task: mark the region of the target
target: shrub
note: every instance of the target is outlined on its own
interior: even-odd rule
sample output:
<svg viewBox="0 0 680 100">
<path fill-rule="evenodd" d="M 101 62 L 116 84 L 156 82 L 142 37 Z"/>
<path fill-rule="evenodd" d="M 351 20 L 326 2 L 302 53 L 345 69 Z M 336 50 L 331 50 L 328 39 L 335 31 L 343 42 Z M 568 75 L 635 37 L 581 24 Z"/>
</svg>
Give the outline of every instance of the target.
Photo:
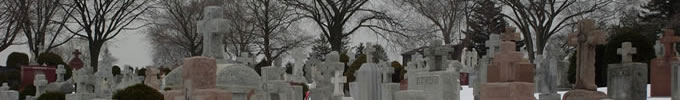
<svg viewBox="0 0 680 100">
<path fill-rule="evenodd" d="M 404 79 L 404 77 L 405 71 L 403 67 L 399 62 L 395 61 L 394 61 L 390 63 L 392 64 L 391 65 L 394 69 L 394 73 L 392 75 L 392 82 L 397 82 L 397 83 Z"/>
<path fill-rule="evenodd" d="M 164 98 L 162 94 L 156 90 L 152 88 L 140 83 L 126 88 L 122 90 L 117 91 L 113 96 L 113 99 L 124 100 L 164 100 Z"/>
<path fill-rule="evenodd" d="M 62 64 L 66 65 L 67 64 L 63 61 L 62 57 L 56 54 L 48 52 L 44 52 L 46 53 L 40 53 L 37 60 L 38 64 L 56 65 Z"/>
<path fill-rule="evenodd" d="M 25 100 L 25 97 L 31 95 L 29 96 L 34 96 L 36 92 L 36 90 L 35 86 L 31 85 L 28 85 L 27 87 L 26 85 L 20 93 L 20 97 L 19 97 L 20 99 L 18 100 Z"/>
<path fill-rule="evenodd" d="M 37 100 L 65 100 L 65 96 L 66 94 L 58 92 L 50 92 L 43 94 L 38 97 Z"/>
<path fill-rule="evenodd" d="M 115 65 L 112 67 L 112 74 L 115 76 L 117 76 L 121 74 L 121 70 L 119 66 Z"/>
<path fill-rule="evenodd" d="M 6 61 L 6 65 L 9 69 L 10 68 L 20 69 L 20 65 L 28 65 L 30 60 L 28 55 L 24 53 L 17 52 L 13 52 L 9 55 L 8 56 Z"/>
</svg>

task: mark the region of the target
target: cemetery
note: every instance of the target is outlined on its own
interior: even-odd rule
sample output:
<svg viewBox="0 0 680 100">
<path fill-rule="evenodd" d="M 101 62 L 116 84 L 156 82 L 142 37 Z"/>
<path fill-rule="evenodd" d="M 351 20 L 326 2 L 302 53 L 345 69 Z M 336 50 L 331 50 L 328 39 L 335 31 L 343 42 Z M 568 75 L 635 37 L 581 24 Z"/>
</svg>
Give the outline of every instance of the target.
<svg viewBox="0 0 680 100">
<path fill-rule="evenodd" d="M 226 0 L 0 0 L 0 100 L 680 100 L 680 43 L 680 11 L 679 0 L 539 0 L 526 2 L 517 0 Z"/>
</svg>

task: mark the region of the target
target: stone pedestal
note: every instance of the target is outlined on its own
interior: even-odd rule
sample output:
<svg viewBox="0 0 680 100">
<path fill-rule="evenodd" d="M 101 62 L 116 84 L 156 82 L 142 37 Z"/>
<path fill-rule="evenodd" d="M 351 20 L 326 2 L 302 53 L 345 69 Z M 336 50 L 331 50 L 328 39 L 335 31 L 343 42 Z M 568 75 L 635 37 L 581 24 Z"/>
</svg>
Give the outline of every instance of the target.
<svg viewBox="0 0 680 100">
<path fill-rule="evenodd" d="M 531 64 L 518 64 L 518 66 L 512 66 L 502 67 L 494 65 L 489 65 L 488 68 L 487 78 L 487 82 L 507 82 L 511 81 L 522 82 L 529 82 L 534 83 L 535 65 Z M 504 72 L 506 73 L 501 73 Z"/>
<path fill-rule="evenodd" d="M 653 97 L 670 97 L 671 87 L 670 83 L 671 79 L 671 68 L 670 64 L 666 62 L 663 58 L 656 58 L 651 61 L 650 72 L 650 96 Z"/>
<path fill-rule="evenodd" d="M 560 97 L 562 95 L 555 93 L 549 93 L 545 94 L 540 94 L 539 96 L 539 100 L 561 100 Z"/>
<path fill-rule="evenodd" d="M 163 92 L 165 100 L 185 100 L 185 94 L 190 94 L 190 100 L 231 100 L 232 96 L 231 97 L 231 92 L 225 91 L 218 89 L 200 89 L 202 90 L 198 90 L 191 92 L 193 93 L 186 93 L 182 91 L 178 90 Z"/>
<path fill-rule="evenodd" d="M 607 97 L 607 95 L 605 93 L 597 91 L 592 91 L 580 89 L 574 89 L 576 90 L 571 90 L 564 94 L 563 99 L 564 100 L 597 100 L 606 99 Z"/>
<path fill-rule="evenodd" d="M 395 93 L 395 99 L 393 100 L 427 100 L 424 94 L 425 94 L 425 92 L 421 90 L 403 90 L 405 91 L 400 91 Z"/>
<path fill-rule="evenodd" d="M 382 91 L 380 92 L 382 92 L 381 96 L 382 94 L 382 99 L 385 100 L 394 100 L 395 96 L 394 94 L 400 90 L 399 88 L 400 84 L 398 83 L 383 83 L 382 86 Z"/>
<path fill-rule="evenodd" d="M 534 91 L 534 85 L 533 83 L 523 82 L 504 82 L 500 83 L 488 83 L 482 84 L 480 98 L 482 100 L 535 100 L 534 95 L 533 97 Z"/>
<path fill-rule="evenodd" d="M 205 57 L 191 57 L 184 60 L 184 66 L 182 74 L 184 80 L 191 79 L 193 80 L 192 84 L 194 84 L 190 87 L 194 87 L 196 89 L 203 89 L 216 88 L 216 71 L 217 67 L 215 58 Z"/>
<path fill-rule="evenodd" d="M 416 81 L 413 83 L 409 83 L 408 86 L 409 90 L 421 90 L 425 92 L 423 95 L 427 98 L 424 100 L 459 100 L 460 85 L 458 82 L 458 72 L 454 71 L 446 70 L 448 71 L 427 72 L 413 73 L 415 78 L 409 79 Z"/>
<path fill-rule="evenodd" d="M 77 93 L 75 94 L 67 94 L 65 97 L 66 100 L 90 100 L 94 98 L 95 98 L 95 94 L 93 93 Z"/>
<path fill-rule="evenodd" d="M 609 64 L 607 75 L 607 91 L 609 98 L 616 100 L 642 100 L 646 99 L 647 91 L 647 66 L 645 63 L 625 63 L 623 64 Z"/>
<path fill-rule="evenodd" d="M 676 62 L 678 61 L 672 63 L 672 96 L 672 100 L 680 100 L 680 62 Z"/>
</svg>

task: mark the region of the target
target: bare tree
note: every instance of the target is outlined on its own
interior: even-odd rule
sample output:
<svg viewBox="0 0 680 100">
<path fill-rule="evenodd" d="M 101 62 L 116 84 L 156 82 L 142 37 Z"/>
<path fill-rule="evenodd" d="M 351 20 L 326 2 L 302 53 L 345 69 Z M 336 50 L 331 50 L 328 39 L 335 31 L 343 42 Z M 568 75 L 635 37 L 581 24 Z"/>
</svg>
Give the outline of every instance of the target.
<svg viewBox="0 0 680 100">
<path fill-rule="evenodd" d="M 188 52 L 186 48 L 182 48 L 185 46 L 180 46 L 174 43 L 178 43 L 176 42 L 182 40 L 175 40 L 170 38 L 166 38 L 166 36 L 171 36 L 168 31 L 175 32 L 176 34 L 176 31 L 170 29 L 166 29 L 169 27 L 166 27 L 158 25 L 151 25 L 153 26 L 147 28 L 147 38 L 149 38 L 150 43 L 153 44 L 151 48 L 153 52 L 151 56 L 152 56 L 152 60 L 154 65 L 170 66 L 179 65 L 183 64 L 182 63 L 183 58 L 187 57 L 191 55 L 189 51 Z"/>
<path fill-rule="evenodd" d="M 239 54 L 242 52 L 251 52 L 257 49 L 254 43 L 257 37 L 258 36 L 254 35 L 257 29 L 254 18 L 248 16 L 251 16 L 248 11 L 248 4 L 247 0 L 232 0 L 226 2 L 222 5 L 225 9 L 225 18 L 229 19 L 233 30 L 229 30 L 231 31 L 223 36 L 225 36 L 223 43 L 225 44 L 224 49 L 230 57 L 242 56 Z"/>
<path fill-rule="evenodd" d="M 446 44 L 450 44 L 454 41 L 453 36 L 456 32 L 460 31 L 461 26 L 465 18 L 466 9 L 469 8 L 468 1 L 466 0 L 395 0 L 397 3 L 403 5 L 399 7 L 406 9 L 411 9 L 416 13 L 420 15 L 427 20 L 427 25 L 420 25 L 422 26 L 426 26 L 431 34 L 441 34 L 441 38 Z"/>
<path fill-rule="evenodd" d="M 23 12 L 18 12 L 19 6 L 15 5 L 12 4 L 12 2 L 6 1 L 0 1 L 0 31 L 4 33 L 0 33 L 0 51 L 3 51 L 12 45 L 19 44 L 15 39 L 16 39 L 17 35 L 20 34 L 21 28 L 19 20 L 22 20 L 26 17 L 21 17 L 19 14 Z"/>
<path fill-rule="evenodd" d="M 524 38 L 523 42 L 526 44 L 530 60 L 531 58 L 532 63 L 536 53 L 543 54 L 543 50 L 551 36 L 557 33 L 561 30 L 570 25 L 569 21 L 575 17 L 590 13 L 602 8 L 609 4 L 611 0 L 597 0 L 590 6 L 586 7 L 581 11 L 575 11 L 575 13 L 567 15 L 562 14 L 579 0 L 501 0 L 502 3 L 511 8 L 511 14 L 504 14 L 504 16 L 514 24 L 521 31 Z"/>
<path fill-rule="evenodd" d="M 11 2 L 12 5 L 18 6 L 17 12 L 21 12 L 19 17 L 25 17 L 23 18 L 18 18 L 21 25 L 21 29 L 25 37 L 26 37 L 28 46 L 31 53 L 34 57 L 33 61 L 37 61 L 39 54 L 45 52 L 49 52 L 53 49 L 64 44 L 75 36 L 75 35 L 64 32 L 63 33 L 65 25 L 64 22 L 68 20 L 67 14 L 73 11 L 70 9 L 62 11 L 57 8 L 61 8 L 63 2 L 60 0 L 9 0 L 6 2 Z"/>
<path fill-rule="evenodd" d="M 300 18 L 295 15 L 295 10 L 292 6 L 283 4 L 283 3 L 277 0 L 248 0 L 247 4 L 248 4 L 247 8 L 250 16 L 252 16 L 253 20 L 255 21 L 254 26 L 256 29 L 253 35 L 254 35 L 259 39 L 255 42 L 258 46 L 259 50 L 258 54 L 263 54 L 266 61 L 272 61 L 288 51 L 296 48 L 303 47 L 306 42 L 312 38 L 309 36 L 305 36 L 302 34 L 295 34 L 297 31 L 294 23 Z"/>
<path fill-rule="evenodd" d="M 75 23 L 74 27 L 66 27 L 67 30 L 79 37 L 85 38 L 88 42 L 90 52 L 89 53 L 91 57 L 90 62 L 96 72 L 98 65 L 98 57 L 104 43 L 116 37 L 122 31 L 136 29 L 136 28 L 127 27 L 132 23 L 138 19 L 138 17 L 150 8 L 151 0 L 72 0 L 71 2 L 62 8 L 66 11 L 73 8 L 74 12 L 68 15 Z M 82 32 L 75 31 L 81 29 L 84 31 Z M 103 66 L 107 68 L 111 66 Z"/>
<path fill-rule="evenodd" d="M 355 33 L 362 28 L 366 28 L 380 35 L 386 35 L 380 33 L 391 33 L 404 34 L 398 30 L 402 25 L 383 11 L 380 11 L 364 7 L 368 2 L 370 0 L 284 0 L 286 5 L 290 5 L 298 9 L 301 17 L 311 19 L 320 29 L 322 34 L 330 42 L 332 50 L 337 51 L 342 51 L 343 43 L 343 39 Z"/>
<path fill-rule="evenodd" d="M 150 29 L 148 36 L 154 41 L 159 41 L 157 42 L 151 42 L 155 45 L 174 46 L 177 47 L 166 47 L 169 48 L 180 48 L 178 52 L 187 52 L 189 55 L 186 56 L 200 56 L 202 53 L 202 40 L 203 38 L 201 34 L 197 32 L 196 22 L 201 19 L 203 15 L 202 10 L 205 4 L 202 0 L 192 0 L 188 1 L 184 0 L 163 0 L 159 2 L 158 9 L 154 10 L 150 10 L 150 18 L 154 19 L 151 25 L 153 25 L 154 29 Z M 167 49 L 164 46 L 163 49 Z"/>
</svg>

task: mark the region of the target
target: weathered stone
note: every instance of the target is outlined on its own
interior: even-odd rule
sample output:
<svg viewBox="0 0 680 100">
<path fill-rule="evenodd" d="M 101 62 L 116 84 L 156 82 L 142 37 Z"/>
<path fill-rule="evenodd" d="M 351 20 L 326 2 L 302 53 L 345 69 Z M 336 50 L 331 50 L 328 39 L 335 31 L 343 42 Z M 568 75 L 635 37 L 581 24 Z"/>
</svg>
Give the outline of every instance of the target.
<svg viewBox="0 0 680 100">
<path fill-rule="evenodd" d="M 647 78 L 648 80 L 647 73 L 648 69 L 647 68 L 647 64 L 641 63 L 624 63 L 622 64 L 609 64 L 607 75 L 607 91 L 609 98 L 617 100 L 643 100 L 647 98 Z"/>
<path fill-rule="evenodd" d="M 192 87 L 196 89 L 206 89 L 215 88 L 216 84 L 216 61 L 214 58 L 204 57 L 190 57 L 192 58 L 187 58 L 184 60 L 183 71 L 182 75 L 184 80 L 188 80 L 189 79 L 193 80 L 193 84 Z"/>
<path fill-rule="evenodd" d="M 607 96 L 605 93 L 597 91 L 586 90 L 580 89 L 574 89 L 576 90 L 571 90 L 564 94 L 563 96 L 563 100 L 599 100 L 607 98 Z"/>
<path fill-rule="evenodd" d="M 482 84 L 480 98 L 482 100 L 535 100 L 534 96 L 533 95 L 535 88 L 534 90 L 534 85 L 533 83 L 523 82 L 504 82 L 502 83 L 488 83 Z"/>
<path fill-rule="evenodd" d="M 672 100 L 680 100 L 680 62 L 676 61 L 670 64 L 672 64 L 672 80 L 671 78 L 672 84 Z"/>
<path fill-rule="evenodd" d="M 675 55 L 674 43 L 680 42 L 680 37 L 674 35 L 674 31 L 670 29 L 664 29 L 665 32 L 663 37 L 659 40 L 664 44 L 664 56 L 659 56 L 651 61 L 650 68 L 650 95 L 652 97 L 667 97 L 671 95 L 671 84 L 670 80 L 671 76 L 671 63 L 678 60 Z"/>
<path fill-rule="evenodd" d="M 209 6 L 204 8 L 205 10 L 203 14 L 204 19 L 200 20 L 196 22 L 198 34 L 199 33 L 203 34 L 203 49 L 202 56 L 211 57 L 215 59 L 220 59 L 221 62 L 225 59 L 224 57 L 223 49 L 224 43 L 223 45 L 222 41 L 224 37 L 223 34 L 229 32 L 231 27 L 228 20 L 222 18 L 224 15 L 221 8 L 217 6 Z"/>
<path fill-rule="evenodd" d="M 383 83 L 382 86 L 381 94 L 382 100 L 395 100 L 395 93 L 399 91 L 399 83 Z"/>
<path fill-rule="evenodd" d="M 2 83 L 2 87 L 0 87 L 0 100 L 19 100 L 19 92 L 14 90 L 9 90 L 10 86 L 9 88 L 8 83 Z"/>
<path fill-rule="evenodd" d="M 395 99 L 393 100 L 429 100 L 426 97 L 425 92 L 422 90 L 403 90 L 405 91 L 400 91 L 395 94 Z"/>
</svg>

